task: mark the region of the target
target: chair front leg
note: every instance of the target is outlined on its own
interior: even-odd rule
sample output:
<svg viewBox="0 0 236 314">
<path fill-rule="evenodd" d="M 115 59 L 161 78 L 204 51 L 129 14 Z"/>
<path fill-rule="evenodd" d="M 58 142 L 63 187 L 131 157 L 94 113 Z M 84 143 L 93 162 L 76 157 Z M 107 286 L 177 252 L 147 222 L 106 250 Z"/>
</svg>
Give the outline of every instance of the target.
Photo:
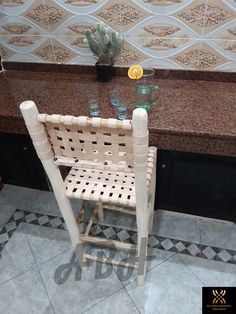
<svg viewBox="0 0 236 314">
<path fill-rule="evenodd" d="M 149 224 L 148 230 L 149 228 L 149 233 L 151 233 L 153 227 L 154 211 L 154 199 L 153 194 L 149 194 L 148 203 L 149 220 L 148 226 Z"/>
<path fill-rule="evenodd" d="M 20 104 L 20 108 L 30 135 L 37 153 L 47 174 L 53 189 L 57 202 L 62 214 L 69 232 L 73 247 L 76 248 L 77 244 L 81 243 L 79 229 L 75 219 L 74 214 L 69 201 L 65 194 L 65 185 L 60 172 L 59 168 L 53 162 L 54 153 L 53 152 L 45 130 L 42 124 L 38 120 L 38 110 L 34 102 L 30 101 L 26 101 Z"/>
<path fill-rule="evenodd" d="M 151 179 L 149 187 L 148 207 L 149 215 L 149 232 L 151 232 L 153 227 L 154 209 L 155 199 L 156 181 L 156 166 L 157 152 L 157 148 L 155 147 L 151 147 L 149 148 L 154 155 L 153 158 L 153 166 Z"/>
<path fill-rule="evenodd" d="M 146 267 L 147 246 L 148 240 L 148 226 L 149 218 L 148 201 L 148 197 L 147 199 L 148 194 L 146 182 L 147 182 L 146 172 L 135 172 L 136 204 L 136 217 L 138 233 L 138 248 L 137 246 L 138 252 L 138 281 L 139 285 L 143 285 L 144 281 L 145 281 Z"/>
</svg>

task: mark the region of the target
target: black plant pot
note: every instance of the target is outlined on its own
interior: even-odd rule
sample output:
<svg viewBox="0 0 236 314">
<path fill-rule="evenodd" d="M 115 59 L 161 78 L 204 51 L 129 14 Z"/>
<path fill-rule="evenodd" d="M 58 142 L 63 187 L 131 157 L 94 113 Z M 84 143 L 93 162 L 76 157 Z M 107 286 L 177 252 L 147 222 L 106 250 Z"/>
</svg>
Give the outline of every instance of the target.
<svg viewBox="0 0 236 314">
<path fill-rule="evenodd" d="M 98 80 L 102 82 L 108 82 L 112 80 L 112 78 L 113 64 L 107 65 L 102 64 L 98 64 L 98 61 L 95 65 L 96 67 L 96 71 Z"/>
</svg>

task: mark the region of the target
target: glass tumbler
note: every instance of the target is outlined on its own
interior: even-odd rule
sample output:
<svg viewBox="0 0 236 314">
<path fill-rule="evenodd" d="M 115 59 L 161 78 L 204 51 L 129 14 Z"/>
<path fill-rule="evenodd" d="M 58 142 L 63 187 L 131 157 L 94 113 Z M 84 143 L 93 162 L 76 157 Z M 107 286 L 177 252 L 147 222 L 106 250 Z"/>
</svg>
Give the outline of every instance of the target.
<svg viewBox="0 0 236 314">
<path fill-rule="evenodd" d="M 99 102 L 97 98 L 94 98 L 90 99 L 88 104 L 89 108 L 89 112 L 90 116 L 95 117 L 99 116 L 100 114 L 99 106 Z"/>
<path fill-rule="evenodd" d="M 120 98 L 119 91 L 115 89 L 111 90 L 109 94 L 110 104 L 113 106 L 115 106 L 120 103 Z"/>
<path fill-rule="evenodd" d="M 118 120 L 123 120 L 127 119 L 127 101 L 121 99 L 119 103 L 119 104 L 116 105 L 117 111 L 117 116 Z"/>
</svg>

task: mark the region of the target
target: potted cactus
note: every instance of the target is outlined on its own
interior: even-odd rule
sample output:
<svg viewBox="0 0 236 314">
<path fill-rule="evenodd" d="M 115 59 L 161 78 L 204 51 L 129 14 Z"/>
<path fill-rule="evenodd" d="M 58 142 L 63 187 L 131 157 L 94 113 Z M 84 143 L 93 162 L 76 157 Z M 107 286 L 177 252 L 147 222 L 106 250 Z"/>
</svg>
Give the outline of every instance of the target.
<svg viewBox="0 0 236 314">
<path fill-rule="evenodd" d="M 88 43 L 91 50 L 94 54 L 98 56 L 98 60 L 96 63 L 96 69 L 98 80 L 104 82 L 109 82 L 112 78 L 113 56 L 119 52 L 121 43 L 121 37 L 118 32 L 113 30 L 107 26 L 102 22 L 98 22 L 96 25 L 96 31 L 94 35 L 92 33 L 90 29 L 85 30 L 86 42 Z"/>
</svg>

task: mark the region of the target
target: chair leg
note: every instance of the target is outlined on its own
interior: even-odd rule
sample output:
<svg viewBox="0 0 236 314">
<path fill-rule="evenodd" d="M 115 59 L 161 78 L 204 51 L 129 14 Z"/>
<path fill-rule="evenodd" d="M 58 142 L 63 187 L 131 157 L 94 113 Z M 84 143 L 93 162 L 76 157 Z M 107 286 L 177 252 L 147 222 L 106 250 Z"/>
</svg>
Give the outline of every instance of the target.
<svg viewBox="0 0 236 314">
<path fill-rule="evenodd" d="M 144 189 L 143 189 L 139 191 L 138 200 L 136 200 L 136 216 L 138 231 L 138 281 L 139 285 L 143 285 L 145 280 L 146 272 L 146 264 L 147 250 L 148 234 L 148 230 L 149 214 L 148 209 L 147 194 Z M 136 174 L 137 180 L 140 181 L 139 178 L 140 179 L 138 174 Z"/>
<path fill-rule="evenodd" d="M 136 205 L 136 215 L 138 231 L 138 251 L 139 259 L 138 280 L 139 284 L 143 284 L 145 279 L 146 265 L 146 258 L 148 235 L 148 227 L 149 217 L 148 200 L 147 177 L 148 153 L 148 120 L 147 113 L 144 109 L 138 108 L 133 111 L 132 119 L 133 133 L 133 143 L 134 165 L 135 183 Z"/>
<path fill-rule="evenodd" d="M 69 200 L 66 196 L 65 193 L 65 187 L 64 182 L 61 176 L 61 174 L 57 166 L 53 164 L 53 160 L 42 160 L 45 169 L 51 183 L 54 193 L 56 199 L 61 212 L 64 219 L 74 248 L 79 244 L 81 244 L 80 235 L 79 229 Z"/>
<path fill-rule="evenodd" d="M 147 209 L 145 214 L 143 209 L 143 211 L 144 215 L 143 215 L 142 219 L 137 219 L 138 231 L 138 281 L 139 285 L 143 285 L 144 281 L 145 281 L 146 271 L 147 248 L 148 236 L 148 216 Z"/>
<path fill-rule="evenodd" d="M 58 167 L 53 163 L 53 159 L 54 155 L 50 144 L 48 140 L 47 135 L 42 124 L 38 120 L 38 111 L 36 106 L 34 102 L 30 101 L 26 101 L 20 104 L 20 108 L 28 130 L 31 137 L 33 141 L 34 146 L 47 174 L 50 181 L 58 204 L 68 229 L 70 236 L 72 242 L 73 248 L 77 248 L 77 245 L 81 243 L 79 229 L 70 204 L 69 200 L 65 194 L 65 185 Z"/>
<path fill-rule="evenodd" d="M 157 152 L 157 148 L 155 147 L 151 147 L 152 151 L 154 154 L 153 167 L 152 176 L 149 188 L 150 193 L 148 201 L 149 222 L 149 232 L 153 231 L 152 230 L 153 224 L 154 208 L 155 200 L 156 180 L 156 166 Z"/>
<path fill-rule="evenodd" d="M 149 188 L 150 193 L 146 205 L 143 201 L 143 207 L 140 206 L 141 198 L 138 202 L 136 206 L 137 217 L 138 233 L 138 252 L 139 260 L 138 277 L 138 281 L 139 285 L 143 285 L 145 280 L 146 268 L 147 249 L 148 239 L 148 235 L 151 230 L 153 226 L 154 206 L 155 199 L 156 177 L 156 155 L 157 151 L 155 147 L 153 148 L 154 156 L 154 164 L 152 176 Z M 141 192 L 140 195 L 136 197 L 140 198 Z"/>
<path fill-rule="evenodd" d="M 104 220 L 104 212 L 103 208 L 102 203 L 100 200 L 98 203 L 97 201 L 98 211 L 98 217 L 101 222 Z"/>
<path fill-rule="evenodd" d="M 149 233 L 151 233 L 153 227 L 154 211 L 154 206 L 155 198 L 153 193 L 152 193 L 149 198 L 148 206 L 149 218 Z"/>
</svg>

